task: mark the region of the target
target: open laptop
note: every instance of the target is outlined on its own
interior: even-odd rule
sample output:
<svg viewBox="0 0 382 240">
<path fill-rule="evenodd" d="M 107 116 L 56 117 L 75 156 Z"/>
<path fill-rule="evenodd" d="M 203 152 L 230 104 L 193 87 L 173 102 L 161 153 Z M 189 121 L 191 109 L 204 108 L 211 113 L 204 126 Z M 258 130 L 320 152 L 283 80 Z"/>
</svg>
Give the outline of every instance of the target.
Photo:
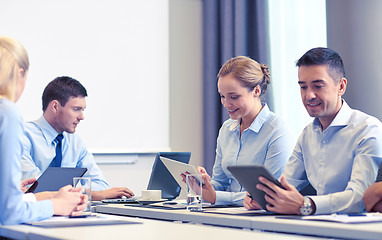
<svg viewBox="0 0 382 240">
<path fill-rule="evenodd" d="M 164 157 L 170 159 L 184 163 L 189 163 L 191 155 L 191 152 L 160 152 L 156 154 L 156 156 L 152 168 L 151 174 L 148 185 L 147 190 L 162 190 L 162 199 L 172 200 L 179 196 L 181 191 L 181 187 L 173 177 L 167 168 L 160 159 L 160 157 Z M 103 203 L 134 203 L 142 197 L 139 196 L 134 196 L 133 198 L 119 199 L 112 199 L 102 200 Z"/>
<path fill-rule="evenodd" d="M 156 156 L 155 161 L 153 165 L 151 174 L 147 189 L 150 190 L 162 190 L 162 198 L 172 200 L 179 196 L 181 189 L 180 185 L 177 182 L 173 177 L 167 168 L 160 159 L 161 156 L 167 158 L 184 163 L 189 163 L 190 158 L 191 154 L 190 152 L 159 152 Z"/>
</svg>

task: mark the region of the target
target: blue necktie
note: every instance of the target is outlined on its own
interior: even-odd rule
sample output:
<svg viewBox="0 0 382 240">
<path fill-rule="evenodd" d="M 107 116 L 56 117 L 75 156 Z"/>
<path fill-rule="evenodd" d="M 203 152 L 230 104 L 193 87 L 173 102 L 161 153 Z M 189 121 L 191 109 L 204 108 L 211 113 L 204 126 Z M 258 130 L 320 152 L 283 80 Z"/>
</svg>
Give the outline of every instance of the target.
<svg viewBox="0 0 382 240">
<path fill-rule="evenodd" d="M 61 148 L 63 136 L 64 135 L 60 134 L 55 138 L 56 143 L 57 141 L 56 150 L 56 154 L 55 158 L 54 158 L 49 166 L 50 167 L 61 167 L 62 157 L 62 148 Z"/>
</svg>

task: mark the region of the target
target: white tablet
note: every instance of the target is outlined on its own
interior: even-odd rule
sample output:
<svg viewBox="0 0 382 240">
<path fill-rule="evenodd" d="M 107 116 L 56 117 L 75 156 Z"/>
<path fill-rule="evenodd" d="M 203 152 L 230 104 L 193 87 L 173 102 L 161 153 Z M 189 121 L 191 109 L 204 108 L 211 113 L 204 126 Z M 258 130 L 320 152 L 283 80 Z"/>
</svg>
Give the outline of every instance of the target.
<svg viewBox="0 0 382 240">
<path fill-rule="evenodd" d="M 185 184 L 182 180 L 181 174 L 185 174 L 187 172 L 191 174 L 198 174 L 197 170 L 196 170 L 195 166 L 181 162 L 177 161 L 164 157 L 160 156 L 160 159 L 169 171 L 173 177 L 181 187 L 185 189 L 186 187 L 186 182 Z M 202 179 L 201 179 L 203 183 L 204 183 Z"/>
</svg>

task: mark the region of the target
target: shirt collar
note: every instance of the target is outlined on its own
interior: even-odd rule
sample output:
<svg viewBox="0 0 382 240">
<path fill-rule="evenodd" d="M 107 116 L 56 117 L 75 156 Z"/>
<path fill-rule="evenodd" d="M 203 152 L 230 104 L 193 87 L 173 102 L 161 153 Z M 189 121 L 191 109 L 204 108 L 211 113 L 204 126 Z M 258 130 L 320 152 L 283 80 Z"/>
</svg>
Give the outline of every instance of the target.
<svg viewBox="0 0 382 240">
<path fill-rule="evenodd" d="M 348 125 L 351 117 L 351 109 L 348 105 L 344 99 L 342 99 L 342 105 L 340 110 L 335 117 L 328 127 L 340 126 L 344 126 Z M 316 117 L 313 122 L 313 126 L 316 130 L 317 128 L 321 129 L 321 124 L 318 118 Z"/>
<path fill-rule="evenodd" d="M 252 123 L 248 129 L 249 129 L 257 133 L 258 133 L 270 114 L 270 112 L 269 108 L 266 103 L 258 114 L 255 119 Z M 234 120 L 231 125 L 229 129 L 232 131 L 239 128 L 240 126 L 240 120 Z"/>
<path fill-rule="evenodd" d="M 44 137 L 49 145 L 50 144 L 51 144 L 57 136 L 59 134 L 47 121 L 44 116 L 43 114 L 39 119 L 36 120 L 36 123 L 40 128 Z"/>
</svg>

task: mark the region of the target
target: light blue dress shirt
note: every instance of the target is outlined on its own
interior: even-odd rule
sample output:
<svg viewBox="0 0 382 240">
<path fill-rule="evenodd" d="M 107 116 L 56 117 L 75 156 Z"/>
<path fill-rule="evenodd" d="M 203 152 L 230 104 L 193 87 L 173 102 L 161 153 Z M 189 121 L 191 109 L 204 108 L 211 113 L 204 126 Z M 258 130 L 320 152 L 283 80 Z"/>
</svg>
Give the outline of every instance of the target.
<svg viewBox="0 0 382 240">
<path fill-rule="evenodd" d="M 286 166 L 284 173 L 288 182 L 300 190 L 310 182 L 317 192 L 317 196 L 310 196 L 316 206 L 316 214 L 328 214 L 338 212 L 340 213 L 363 212 L 365 207 L 362 199 L 363 194 L 367 187 L 375 181 L 377 172 L 382 160 L 382 126 L 379 120 L 362 112 L 351 109 L 344 100 L 343 104 L 339 112 L 330 125 L 323 131 L 320 123 L 317 118 L 305 128 L 299 138 L 292 155 Z"/>
<path fill-rule="evenodd" d="M 22 201 L 23 193 L 20 189 L 21 173 L 20 164 L 23 150 L 22 139 L 24 135 L 23 130 L 23 123 L 22 118 L 15 104 L 5 99 L 0 99 L 0 225 L 16 224 L 40 220 L 51 217 L 53 214 L 53 206 L 51 201 L 49 200 L 33 202 L 26 202 Z"/>
<path fill-rule="evenodd" d="M 216 200 L 215 205 L 234 205 L 243 206 L 243 201 L 245 194 L 245 190 L 227 169 L 227 166 L 234 165 L 264 165 L 276 178 L 280 177 L 286 163 L 291 153 L 292 149 L 290 141 L 290 135 L 285 124 L 265 105 L 259 113 L 249 128 L 243 131 L 240 138 L 240 121 L 229 119 L 222 124 L 217 141 L 216 157 L 211 182 L 216 192 Z"/>
<path fill-rule="evenodd" d="M 379 168 L 377 177 L 376 182 L 381 182 L 382 180 L 382 163 Z"/>
<path fill-rule="evenodd" d="M 24 152 L 23 151 L 22 165 L 23 179 L 39 177 L 49 166 L 56 154 L 56 144 L 55 139 L 59 133 L 47 122 L 43 115 L 38 120 L 25 123 Z M 93 156 L 87 149 L 85 145 L 78 135 L 74 133 L 63 132 L 62 149 L 62 167 L 72 167 L 87 168 L 87 171 L 84 176 L 92 178 L 92 191 L 100 191 L 108 189 L 109 187 L 100 169 L 96 164 Z"/>
</svg>

